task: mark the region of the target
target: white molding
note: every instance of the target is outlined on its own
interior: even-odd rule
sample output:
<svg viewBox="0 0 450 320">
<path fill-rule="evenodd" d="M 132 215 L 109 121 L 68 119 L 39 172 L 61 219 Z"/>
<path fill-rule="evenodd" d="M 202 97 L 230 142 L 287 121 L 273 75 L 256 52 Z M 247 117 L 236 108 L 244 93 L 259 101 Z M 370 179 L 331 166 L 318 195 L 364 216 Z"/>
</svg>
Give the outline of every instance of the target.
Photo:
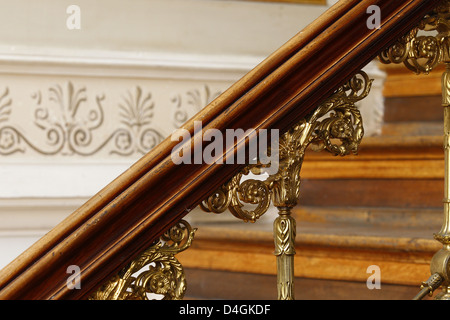
<svg viewBox="0 0 450 320">
<path fill-rule="evenodd" d="M 0 237 L 19 236 L 29 236 L 42 235 L 47 232 L 88 200 L 88 198 L 64 198 L 22 198 L 0 199 Z"/>
<path fill-rule="evenodd" d="M 11 261 L 42 237 L 71 213 L 83 204 L 88 199 L 82 198 L 16 198 L 12 199 L 0 199 L 0 269 L 7 265 Z"/>
<path fill-rule="evenodd" d="M 129 156 L 115 157 L 104 152 L 100 152 L 94 156 L 86 156 L 56 155 L 52 156 L 37 154 L 28 148 L 29 153 L 20 153 L 0 157 L 0 199 L 11 198 L 20 198 L 91 197 L 133 164 L 142 155 L 134 154 Z M 155 101 L 154 117 L 152 125 L 158 127 L 164 138 L 176 128 L 173 123 L 173 114 L 175 109 L 170 109 L 170 98 L 173 92 L 172 87 L 177 83 L 180 93 L 199 86 L 199 82 L 193 81 L 161 81 L 155 80 L 149 84 L 155 89 L 152 96 Z M 384 75 L 373 62 L 364 69 L 370 77 L 375 79 L 370 95 L 360 103 L 367 136 L 376 135 L 381 129 L 384 109 L 382 92 Z M 24 61 L 18 61 L 15 67 L 19 66 L 20 72 L 24 72 L 25 79 L 12 79 L 12 89 L 16 92 L 12 99 L 13 102 L 11 116 L 22 110 L 33 110 L 32 106 L 24 97 L 30 93 L 35 83 L 44 84 L 46 80 L 38 75 L 27 75 Z M 98 88 L 95 80 L 79 79 L 84 80 L 90 85 L 88 93 L 95 93 L 109 90 L 106 95 L 112 103 L 117 103 L 121 101 L 118 92 L 125 94 L 130 83 L 123 79 L 105 79 L 105 83 L 109 84 Z M 33 119 L 28 116 L 33 113 L 28 112 L 22 116 L 19 112 L 12 124 L 25 128 L 28 136 L 33 134 L 34 125 Z M 117 128 L 120 124 L 120 118 L 108 117 L 108 128 Z M 90 70 L 104 74 L 97 69 L 89 69 L 92 65 L 80 58 L 79 62 L 84 64 L 84 70 L 78 69 L 80 73 Z M 69 72 L 77 70 L 68 57 L 61 69 L 69 68 Z M 111 103 L 104 103 L 109 116 L 118 112 Z M 92 131 L 98 136 L 111 134 L 106 130 L 98 130 Z M 112 65 L 107 68 L 99 59 L 98 66 L 111 70 L 115 69 Z M 192 109 L 187 111 L 189 116 L 194 115 L 198 110 Z M 36 138 L 45 139 L 42 133 L 38 133 Z M 157 69 L 156 64 L 148 63 L 149 67 Z M 223 86 L 231 82 L 223 81 L 219 86 Z M 172 85 L 169 92 L 165 83 Z M 5 75 L 4 80 L 8 81 L 10 75 Z M 203 91 L 202 101 L 207 97 Z M 180 75 L 185 71 L 177 70 Z M 161 68 L 160 73 L 166 72 Z M 185 108 L 191 107 L 185 104 Z M 223 73 L 217 72 L 218 76 Z"/>
<path fill-rule="evenodd" d="M 112 163 L 103 162 L 93 163 L 85 163 L 81 161 L 67 164 L 63 161 L 59 163 L 36 163 L 31 158 L 29 163 L 24 162 L 15 164 L 3 163 L 0 166 L 0 175 L 2 178 L 0 185 L 0 199 L 43 198 L 87 198 L 91 197 L 130 167 L 133 161 Z M 0 203 L 0 214 L 4 208 Z M 32 209 L 32 205 L 28 208 Z"/>
<path fill-rule="evenodd" d="M 77 56 L 63 50 L 39 53 L 38 48 L 22 48 L 13 54 L 1 53 L 5 51 L 0 48 L 0 74 L 11 74 L 28 76 L 34 75 L 98 77 L 107 78 L 113 77 L 120 78 L 149 79 L 205 80 L 218 81 L 236 81 L 262 61 L 264 57 L 236 56 L 188 55 L 165 53 L 142 54 L 113 52 L 109 51 L 77 51 Z M 38 52 L 33 54 L 27 54 L 27 52 Z"/>
</svg>

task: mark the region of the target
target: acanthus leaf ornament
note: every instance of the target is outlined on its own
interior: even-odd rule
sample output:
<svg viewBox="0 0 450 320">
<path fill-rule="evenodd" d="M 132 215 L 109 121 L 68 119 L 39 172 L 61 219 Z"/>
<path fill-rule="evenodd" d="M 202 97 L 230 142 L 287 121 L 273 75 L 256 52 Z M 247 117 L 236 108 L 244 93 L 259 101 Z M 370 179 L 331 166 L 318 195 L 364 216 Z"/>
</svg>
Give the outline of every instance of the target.
<svg viewBox="0 0 450 320">
<path fill-rule="evenodd" d="M 194 114 L 199 111 L 211 102 L 220 95 L 222 91 L 212 91 L 209 85 L 204 85 L 203 90 L 195 89 L 187 91 L 184 95 L 180 94 L 176 94 L 171 98 L 171 102 L 173 105 L 174 110 L 173 115 L 173 120 L 174 126 L 178 128 L 182 125 Z"/>
</svg>

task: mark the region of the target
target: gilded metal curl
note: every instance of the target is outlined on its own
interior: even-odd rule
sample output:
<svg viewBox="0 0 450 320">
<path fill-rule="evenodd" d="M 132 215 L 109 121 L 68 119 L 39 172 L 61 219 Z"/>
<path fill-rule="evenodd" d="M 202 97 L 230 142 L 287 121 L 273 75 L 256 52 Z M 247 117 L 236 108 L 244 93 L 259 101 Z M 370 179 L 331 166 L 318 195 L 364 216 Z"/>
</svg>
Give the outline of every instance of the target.
<svg viewBox="0 0 450 320">
<path fill-rule="evenodd" d="M 235 176 L 225 185 L 224 185 L 199 205 L 205 212 L 221 213 L 228 209 L 234 216 L 247 222 L 248 221 L 255 222 L 263 214 L 268 210 L 270 203 L 270 191 L 268 187 L 263 181 L 252 179 L 245 180 L 241 183 L 242 176 L 249 174 L 249 169 L 247 168 Z M 243 209 L 244 203 L 257 205 L 256 209 L 252 210 Z"/>
<path fill-rule="evenodd" d="M 176 254 L 189 248 L 192 242 L 196 229 L 192 229 L 188 222 L 181 220 L 160 237 L 160 240 L 142 253 L 90 296 L 90 300 L 148 300 L 152 298 L 151 294 L 162 296 L 162 300 L 179 300 L 183 298 L 186 288 L 186 281 L 183 267 L 175 257 Z"/>
<path fill-rule="evenodd" d="M 433 70 L 438 64 L 445 60 L 448 60 L 449 48 L 449 39 L 448 35 L 450 27 L 449 19 L 450 13 L 450 0 L 444 0 L 433 11 L 425 16 L 418 25 L 388 48 L 382 51 L 379 58 L 382 63 L 393 63 L 397 64 L 402 63 L 409 69 L 418 74 L 423 73 L 427 74 Z M 437 32 L 437 36 L 433 34 Z"/>
</svg>

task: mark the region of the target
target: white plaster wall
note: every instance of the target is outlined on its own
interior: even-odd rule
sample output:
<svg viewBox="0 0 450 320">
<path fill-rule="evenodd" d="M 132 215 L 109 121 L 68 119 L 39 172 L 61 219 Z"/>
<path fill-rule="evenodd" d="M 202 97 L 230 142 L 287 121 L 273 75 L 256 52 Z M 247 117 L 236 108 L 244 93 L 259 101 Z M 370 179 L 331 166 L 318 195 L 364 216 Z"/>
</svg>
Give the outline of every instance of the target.
<svg viewBox="0 0 450 320">
<path fill-rule="evenodd" d="M 115 55 L 125 54 L 127 58 L 138 57 L 147 57 L 153 54 L 162 55 L 199 56 L 235 56 L 264 57 L 272 52 L 324 11 L 325 6 L 309 5 L 298 5 L 236 1 L 212 0 L 89 0 L 67 1 L 44 0 L 38 1 L 16 0 L 2 0 L 1 4 L 0 19 L 2 26 L 0 33 L 3 47 L 2 51 L 14 54 L 32 54 L 62 51 L 61 52 L 85 56 L 85 51 L 110 51 Z M 81 10 L 81 30 L 68 30 L 66 26 L 66 8 L 71 4 L 77 4 Z"/>
</svg>

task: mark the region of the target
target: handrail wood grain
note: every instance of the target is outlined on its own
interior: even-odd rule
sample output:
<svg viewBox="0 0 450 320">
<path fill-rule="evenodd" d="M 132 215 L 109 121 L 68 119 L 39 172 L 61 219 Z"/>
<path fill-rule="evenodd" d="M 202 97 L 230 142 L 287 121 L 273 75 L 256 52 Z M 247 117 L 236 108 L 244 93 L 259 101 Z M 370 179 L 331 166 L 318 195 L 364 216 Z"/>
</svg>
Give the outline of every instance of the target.
<svg viewBox="0 0 450 320">
<path fill-rule="evenodd" d="M 226 165 L 208 164 L 174 165 L 169 154 L 177 143 L 168 138 L 142 158 L 105 188 L 7 266 L 0 273 L 0 299 L 83 299 L 148 246 L 165 231 L 240 169 L 242 165 Z M 406 32 L 437 4 L 438 0 L 421 1 L 417 0 L 351 0 L 339 2 L 212 102 L 183 126 L 193 135 L 194 131 L 194 121 L 202 121 L 204 131 L 213 128 L 223 131 L 227 129 L 279 129 L 282 133 L 303 118 L 338 87 L 369 62 L 382 50 Z M 378 5 L 383 13 L 380 29 L 369 30 L 365 25 L 368 17 L 366 9 L 371 5 Z M 68 276 L 66 272 L 68 265 L 78 265 L 81 269 L 81 289 L 70 290 L 65 284 Z M 245 141 L 239 141 L 229 153 L 234 155 L 239 148 L 245 148 Z M 193 150 L 193 140 L 201 138 L 201 131 L 189 141 Z"/>
</svg>

